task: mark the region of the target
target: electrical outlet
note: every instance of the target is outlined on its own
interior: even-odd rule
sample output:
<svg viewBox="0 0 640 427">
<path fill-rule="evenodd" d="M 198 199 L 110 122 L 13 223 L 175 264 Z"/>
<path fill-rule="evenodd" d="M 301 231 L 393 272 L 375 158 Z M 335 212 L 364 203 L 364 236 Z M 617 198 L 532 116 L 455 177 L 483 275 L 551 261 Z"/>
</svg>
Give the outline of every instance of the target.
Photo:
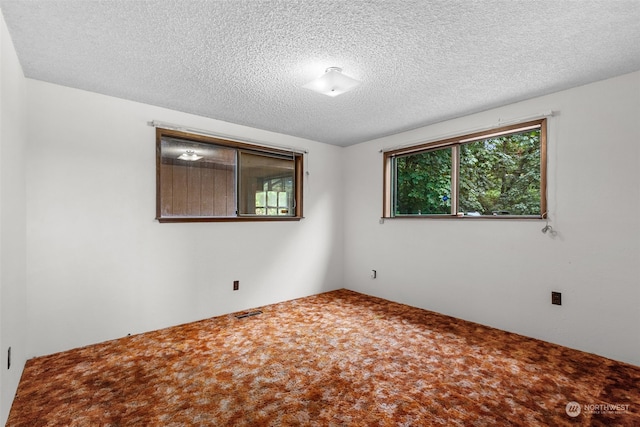
<svg viewBox="0 0 640 427">
<path fill-rule="evenodd" d="M 239 280 L 234 280 L 233 285 L 233 289 L 234 291 L 239 290 Z"/>
<path fill-rule="evenodd" d="M 561 294 L 560 292 L 552 292 L 551 294 L 552 304 L 557 305 L 562 305 Z"/>
</svg>

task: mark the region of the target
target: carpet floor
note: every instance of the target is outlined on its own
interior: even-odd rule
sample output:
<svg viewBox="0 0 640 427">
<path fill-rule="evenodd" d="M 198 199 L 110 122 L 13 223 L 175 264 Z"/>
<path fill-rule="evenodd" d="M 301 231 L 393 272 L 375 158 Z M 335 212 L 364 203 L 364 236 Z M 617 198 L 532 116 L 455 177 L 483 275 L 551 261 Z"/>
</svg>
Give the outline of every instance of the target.
<svg viewBox="0 0 640 427">
<path fill-rule="evenodd" d="M 346 290 L 340 290 L 259 308 L 263 313 L 243 318 L 227 315 L 28 360 L 8 420 L 7 426 L 499 426 L 563 426 L 567 425 L 640 426 L 640 368 L 575 350 Z"/>
</svg>

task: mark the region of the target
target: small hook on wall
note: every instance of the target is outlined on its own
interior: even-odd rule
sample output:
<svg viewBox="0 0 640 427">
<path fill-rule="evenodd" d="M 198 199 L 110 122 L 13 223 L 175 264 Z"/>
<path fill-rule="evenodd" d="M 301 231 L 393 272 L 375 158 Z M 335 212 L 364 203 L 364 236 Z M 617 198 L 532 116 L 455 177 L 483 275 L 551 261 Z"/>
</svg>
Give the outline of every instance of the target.
<svg viewBox="0 0 640 427">
<path fill-rule="evenodd" d="M 553 231 L 553 227 L 547 223 L 541 230 L 542 233 L 545 234 L 549 233 L 550 236 L 554 237 L 558 234 L 557 233 L 554 229 Z"/>
</svg>

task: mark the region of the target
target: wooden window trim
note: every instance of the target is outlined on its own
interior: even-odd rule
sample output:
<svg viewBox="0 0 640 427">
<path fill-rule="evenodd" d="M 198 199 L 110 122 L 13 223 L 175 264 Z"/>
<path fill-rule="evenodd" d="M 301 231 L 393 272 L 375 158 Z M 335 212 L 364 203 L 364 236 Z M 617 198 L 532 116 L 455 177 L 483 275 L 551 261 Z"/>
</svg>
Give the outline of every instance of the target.
<svg viewBox="0 0 640 427">
<path fill-rule="evenodd" d="M 547 205 L 547 118 L 534 120 L 520 123 L 457 136 L 439 140 L 422 143 L 383 152 L 383 202 L 382 219 L 452 219 L 452 218 L 469 220 L 544 219 L 548 218 Z M 395 216 L 392 213 L 393 202 L 392 197 L 393 176 L 392 169 L 393 159 L 400 156 L 409 155 L 447 147 L 458 147 L 465 144 L 495 136 L 512 133 L 529 128 L 533 129 L 540 127 L 540 215 L 459 216 L 455 214 L 445 215 Z M 452 183 L 452 189 L 454 200 L 457 207 L 458 189 L 458 184 L 459 155 L 452 163 L 452 174 L 456 173 Z"/>
<path fill-rule="evenodd" d="M 302 153 L 230 140 L 157 127 L 156 132 L 156 220 L 161 223 L 209 222 L 265 222 L 300 221 L 303 217 L 303 176 L 304 161 Z M 293 157 L 294 165 L 294 189 L 295 205 L 294 216 L 169 216 L 162 216 L 161 205 L 161 142 L 163 137 L 168 137 L 186 140 L 194 142 L 214 145 L 256 153 L 284 155 Z"/>
</svg>

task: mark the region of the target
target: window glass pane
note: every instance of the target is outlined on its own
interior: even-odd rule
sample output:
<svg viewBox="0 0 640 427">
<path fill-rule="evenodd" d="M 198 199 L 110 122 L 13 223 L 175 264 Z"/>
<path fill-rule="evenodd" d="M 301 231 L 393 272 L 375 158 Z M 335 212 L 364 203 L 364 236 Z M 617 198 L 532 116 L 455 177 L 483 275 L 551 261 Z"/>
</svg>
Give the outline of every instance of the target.
<svg viewBox="0 0 640 427">
<path fill-rule="evenodd" d="M 462 145 L 460 151 L 459 210 L 467 215 L 540 215 L 540 128 L 493 138 Z"/>
<path fill-rule="evenodd" d="M 293 159 L 246 152 L 242 151 L 240 155 L 239 180 L 239 215 L 278 216 L 294 216 L 294 184 L 295 164 Z"/>
<path fill-rule="evenodd" d="M 236 216 L 235 178 L 236 170 L 236 150 L 231 148 L 168 137 L 162 137 L 160 145 L 160 217 L 227 217 Z"/>
<path fill-rule="evenodd" d="M 284 191 L 280 191 L 279 193 L 278 191 L 278 207 L 283 208 L 288 208 L 289 206 L 289 197 L 288 193 Z"/>
<path fill-rule="evenodd" d="M 452 148 L 446 148 L 395 158 L 395 184 L 394 211 L 395 215 L 416 215 L 451 214 L 451 186 Z"/>
<path fill-rule="evenodd" d="M 277 192 L 275 191 L 268 191 L 267 194 L 267 206 L 270 207 L 277 207 Z"/>
</svg>

